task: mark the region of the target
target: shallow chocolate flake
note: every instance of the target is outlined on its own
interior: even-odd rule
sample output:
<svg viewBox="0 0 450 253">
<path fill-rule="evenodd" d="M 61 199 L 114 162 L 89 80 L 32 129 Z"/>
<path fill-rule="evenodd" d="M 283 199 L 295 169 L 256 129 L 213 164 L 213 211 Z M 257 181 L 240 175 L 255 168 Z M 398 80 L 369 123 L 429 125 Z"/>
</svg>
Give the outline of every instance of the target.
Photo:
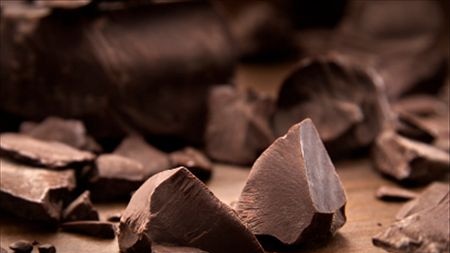
<svg viewBox="0 0 450 253">
<path fill-rule="evenodd" d="M 85 191 L 67 206 L 63 212 L 62 217 L 64 221 L 90 220 L 99 220 L 99 215 L 97 211 L 94 207 L 90 199 L 90 191 Z"/>
<path fill-rule="evenodd" d="M 201 180 L 206 181 L 210 179 L 212 175 L 213 171 L 213 167 L 211 161 L 200 151 L 196 149 L 191 147 L 187 147 L 182 150 L 170 153 L 169 156 L 171 162 L 171 166 L 173 168 L 182 166 L 187 168 L 187 169 Z"/>
<path fill-rule="evenodd" d="M 152 252 L 153 253 L 209 253 L 207 252 L 196 248 L 186 247 L 181 247 L 173 246 L 161 245 L 153 244 L 151 248 Z"/>
<path fill-rule="evenodd" d="M 144 171 L 146 179 L 152 176 L 157 173 L 170 168 L 170 163 L 169 158 L 167 154 L 157 149 L 146 142 L 142 137 L 136 136 L 129 136 L 123 140 L 119 146 L 115 149 L 114 153 L 128 158 L 136 161 L 142 164 Z"/>
<path fill-rule="evenodd" d="M 34 165 L 42 166 L 54 169 L 59 169 L 74 166 L 79 166 L 85 164 L 91 163 L 95 157 L 92 153 L 76 149 L 62 143 L 50 141 L 43 141 L 22 134 L 8 133 L 4 133 L 0 135 L 1 140 L 0 147 L 0 152 L 4 155 Z"/>
<path fill-rule="evenodd" d="M 43 245 L 39 245 L 38 248 L 39 253 L 56 253 L 56 247 L 54 245 L 50 244 L 41 244 Z"/>
<path fill-rule="evenodd" d="M 12 214 L 21 218 L 39 221 L 56 222 L 60 219 L 63 204 L 69 194 L 75 187 L 75 174 L 73 170 L 52 171 L 41 168 L 18 164 L 6 159 L 0 158 L 1 168 L 0 195 L 0 209 L 7 211 Z"/>
<path fill-rule="evenodd" d="M 240 218 L 257 237 L 265 244 L 274 239 L 284 245 L 296 245 L 306 242 L 319 241 L 331 237 L 346 221 L 345 213 L 346 197 L 342 184 L 313 124 L 309 118 L 290 128 L 286 135 L 279 138 L 269 147 L 263 153 L 255 162 L 237 204 L 236 210 Z"/>
<path fill-rule="evenodd" d="M 223 162 L 245 165 L 251 164 L 264 149 L 273 141 L 274 137 L 270 124 L 270 118 L 273 112 L 273 103 L 269 98 L 250 91 L 241 91 L 234 87 L 230 86 L 218 86 L 211 89 L 208 102 L 208 121 L 205 134 L 205 150 L 210 158 Z"/>
<path fill-rule="evenodd" d="M 95 162 L 96 166 L 92 176 L 89 180 L 89 185 L 88 187 L 94 200 L 106 201 L 107 200 L 114 200 L 129 199 L 131 192 L 135 191 L 146 179 L 147 175 L 142 165 L 137 161 L 115 154 L 104 154 L 99 156 Z"/>
<path fill-rule="evenodd" d="M 440 178 L 447 173 L 450 163 L 450 159 L 449 154 L 433 146 L 403 137 L 393 131 L 385 130 L 376 139 L 372 154 L 372 159 L 377 170 L 386 175 L 394 179 L 404 183 L 417 184 L 429 182 Z"/>
<path fill-rule="evenodd" d="M 418 196 L 417 195 L 416 193 L 402 188 L 390 186 L 382 186 L 377 189 L 376 194 L 375 194 L 378 199 L 386 201 L 406 201 L 412 199 L 413 199 Z"/>
<path fill-rule="evenodd" d="M 16 253 L 29 253 L 33 250 L 33 246 L 30 242 L 22 240 L 18 241 L 17 241 L 10 244 L 9 247 L 12 250 Z"/>
<path fill-rule="evenodd" d="M 68 232 L 81 234 L 94 237 L 107 239 L 111 239 L 115 238 L 115 233 L 116 229 L 113 223 L 101 221 L 75 221 L 71 222 L 68 222 L 61 224 L 61 230 Z"/>
<path fill-rule="evenodd" d="M 121 218 L 119 236 L 119 247 L 122 252 L 135 252 L 139 249 L 149 253 L 151 242 L 189 247 L 193 247 L 210 252 L 219 253 L 227 253 L 231 252 L 238 253 L 263 253 L 262 249 L 254 236 L 241 222 L 233 210 L 216 198 L 207 188 L 204 184 L 185 168 L 181 167 L 159 173 L 146 181 L 133 195 Z"/>
</svg>

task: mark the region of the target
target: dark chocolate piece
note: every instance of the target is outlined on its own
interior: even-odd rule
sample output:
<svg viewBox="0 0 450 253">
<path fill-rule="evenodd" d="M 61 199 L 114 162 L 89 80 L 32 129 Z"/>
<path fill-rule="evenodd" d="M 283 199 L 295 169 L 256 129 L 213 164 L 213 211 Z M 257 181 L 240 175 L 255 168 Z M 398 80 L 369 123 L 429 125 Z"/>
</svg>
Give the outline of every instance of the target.
<svg viewBox="0 0 450 253">
<path fill-rule="evenodd" d="M 400 136 L 393 131 L 386 130 L 377 137 L 374 147 L 372 158 L 376 169 L 382 173 L 404 183 L 425 183 L 439 178 L 449 171 L 450 159 L 449 154 L 435 147 Z"/>
<path fill-rule="evenodd" d="M 115 238 L 115 227 L 113 223 L 101 221 L 74 221 L 72 222 L 66 222 L 61 225 L 62 230 L 68 232 L 81 234 L 94 237 L 100 238 L 111 239 Z"/>
<path fill-rule="evenodd" d="M 447 183 L 434 182 L 429 186 L 415 199 L 407 203 L 400 209 L 396 215 L 396 219 L 399 220 L 407 217 L 415 213 L 417 213 L 431 207 L 435 206 L 439 203 L 445 198 L 449 191 L 449 184 Z"/>
<path fill-rule="evenodd" d="M 376 197 L 379 199 L 387 201 L 404 201 L 412 199 L 413 199 L 418 196 L 417 195 L 416 193 L 408 190 L 397 187 L 387 186 L 382 186 L 377 189 L 376 193 Z"/>
<path fill-rule="evenodd" d="M 40 140 L 24 135 L 12 133 L 4 133 L 0 135 L 1 140 L 0 147 L 0 151 L 5 155 L 28 163 L 34 165 L 43 166 L 49 168 L 57 169 L 80 165 L 89 163 L 93 161 L 95 157 L 92 153 L 78 150 L 60 142 L 48 142 Z"/>
<path fill-rule="evenodd" d="M 375 236 L 372 241 L 375 246 L 380 247 L 390 252 L 421 253 L 429 253 L 448 252 L 450 245 L 450 240 L 448 227 L 449 221 L 449 191 L 444 198 L 435 206 L 429 207 L 417 213 L 411 215 L 393 224 L 385 231 Z"/>
<path fill-rule="evenodd" d="M 131 192 L 135 191 L 147 178 L 143 166 L 137 161 L 115 154 L 105 154 L 99 156 L 96 161 L 96 167 L 93 175 L 89 180 L 89 187 L 93 200 L 112 200 L 129 199 Z"/>
<path fill-rule="evenodd" d="M 56 249 L 54 245 L 50 244 L 43 244 L 38 246 L 39 253 L 56 253 Z"/>
<path fill-rule="evenodd" d="M 267 97 L 263 97 L 255 93 L 241 91 L 229 86 L 220 86 L 214 88 L 210 91 L 208 121 L 205 137 L 206 152 L 212 158 L 219 161 L 244 165 L 251 164 L 264 149 L 273 141 L 274 137 L 269 124 L 269 119 L 272 113 L 272 101 Z"/>
<path fill-rule="evenodd" d="M 181 167 L 176 169 L 161 172 L 146 181 L 133 195 L 121 218 L 119 236 L 119 245 L 121 252 L 134 252 L 137 248 L 149 253 L 151 242 L 198 248 L 209 252 L 222 253 L 263 253 L 262 249 L 254 236 L 241 222 L 233 210 L 216 198 L 207 188 L 204 184 L 185 168 Z"/>
<path fill-rule="evenodd" d="M 33 246 L 30 242 L 22 240 L 18 241 L 17 241 L 9 245 L 9 248 L 13 250 L 16 253 L 29 253 L 33 250 Z"/>
<path fill-rule="evenodd" d="M 40 221 L 56 222 L 60 219 L 63 203 L 66 199 L 68 195 L 75 187 L 75 173 L 71 170 L 53 171 L 40 168 L 17 164 L 7 159 L 0 158 L 1 170 L 0 199 L 0 209 L 7 211 L 14 215 L 22 218 Z"/>
<path fill-rule="evenodd" d="M 201 180 L 205 182 L 211 178 L 212 174 L 212 170 L 213 166 L 209 159 L 201 152 L 195 148 L 187 147 L 185 149 L 171 153 L 170 153 L 169 157 L 171 162 L 171 167 L 173 168 L 182 166 L 187 168 L 187 169 Z"/>
<path fill-rule="evenodd" d="M 309 118 L 290 128 L 286 135 L 277 139 L 255 162 L 239 199 L 236 210 L 240 218 L 255 235 L 265 243 L 264 238 L 271 237 L 285 245 L 295 245 L 305 242 L 324 239 L 334 235 L 339 228 L 343 226 L 346 220 L 345 214 L 346 196 L 340 180 L 315 127 Z"/>
<path fill-rule="evenodd" d="M 154 253 L 209 253 L 207 252 L 196 248 L 186 247 L 169 246 L 163 245 L 153 244 L 151 248 L 151 252 Z"/>
<path fill-rule="evenodd" d="M 168 155 L 165 153 L 148 144 L 143 138 L 136 136 L 129 136 L 123 140 L 121 144 L 117 147 L 114 153 L 131 159 L 136 161 L 142 164 L 145 174 L 145 179 L 150 177 L 157 173 L 170 168 L 170 161 Z"/>
<path fill-rule="evenodd" d="M 274 118 L 274 128 L 277 135 L 282 135 L 294 124 L 308 117 L 313 120 L 326 147 L 332 157 L 337 157 L 350 154 L 354 151 L 367 146 L 372 143 L 389 117 L 387 110 L 388 106 L 386 98 L 381 91 L 381 81 L 375 74 L 364 68 L 356 62 L 340 55 L 330 54 L 327 55 L 304 59 L 283 83 L 279 92 L 276 111 Z"/>
<path fill-rule="evenodd" d="M 107 218 L 107 221 L 112 222 L 120 222 L 121 216 L 121 214 L 111 214 L 113 215 L 109 215 Z"/>
<path fill-rule="evenodd" d="M 77 198 L 63 211 L 63 215 L 62 217 L 64 221 L 68 221 L 89 220 L 99 220 L 99 215 L 97 211 L 94 207 L 90 199 L 90 191 L 85 191 Z"/>
</svg>

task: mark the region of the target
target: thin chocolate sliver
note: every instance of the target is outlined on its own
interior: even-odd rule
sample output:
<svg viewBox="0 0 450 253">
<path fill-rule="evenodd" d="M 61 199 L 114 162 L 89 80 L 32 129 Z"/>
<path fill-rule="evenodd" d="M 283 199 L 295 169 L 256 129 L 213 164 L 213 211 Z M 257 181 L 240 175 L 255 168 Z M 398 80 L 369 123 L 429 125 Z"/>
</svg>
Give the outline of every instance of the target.
<svg viewBox="0 0 450 253">
<path fill-rule="evenodd" d="M 100 221 L 74 221 L 72 222 L 68 222 L 61 225 L 62 230 L 68 232 L 81 234 L 94 237 L 100 238 L 111 239 L 115 238 L 115 228 L 113 223 Z"/>
<path fill-rule="evenodd" d="M 171 162 L 171 166 L 173 168 L 182 166 L 187 168 L 187 169 L 201 180 L 205 182 L 211 178 L 212 174 L 212 167 L 213 167 L 211 162 L 205 155 L 195 148 L 188 147 L 182 150 L 170 153 L 169 156 Z"/>
<path fill-rule="evenodd" d="M 90 191 L 85 191 L 71 203 L 67 206 L 63 212 L 63 220 L 67 222 L 67 221 L 88 220 L 99 220 L 99 215 L 97 211 L 94 207 L 90 199 Z"/>
<path fill-rule="evenodd" d="M 250 173 L 248 179 L 237 204 L 236 211 L 243 222 L 265 245 L 270 239 L 274 239 L 284 245 L 297 245 L 301 243 L 330 238 L 346 221 L 345 211 L 346 197 L 343 187 L 330 158 L 311 120 L 307 119 L 290 128 L 286 135 L 279 138 L 261 154 L 254 164 Z"/>
<path fill-rule="evenodd" d="M 412 199 L 413 199 L 418 196 L 417 195 L 416 193 L 408 190 L 396 187 L 388 186 L 382 186 L 377 189 L 376 193 L 376 197 L 379 199 L 386 201 L 404 201 Z"/>
<path fill-rule="evenodd" d="M 231 252 L 238 253 L 264 253 L 253 234 L 243 225 L 234 211 L 215 197 L 204 184 L 185 168 L 179 168 L 161 172 L 147 180 L 133 195 L 121 218 L 119 236 L 119 247 L 122 252 L 136 252 L 137 248 L 145 252 L 149 252 L 152 243 L 164 244 L 193 247 L 210 252 L 221 253 L 227 253 Z"/>
</svg>

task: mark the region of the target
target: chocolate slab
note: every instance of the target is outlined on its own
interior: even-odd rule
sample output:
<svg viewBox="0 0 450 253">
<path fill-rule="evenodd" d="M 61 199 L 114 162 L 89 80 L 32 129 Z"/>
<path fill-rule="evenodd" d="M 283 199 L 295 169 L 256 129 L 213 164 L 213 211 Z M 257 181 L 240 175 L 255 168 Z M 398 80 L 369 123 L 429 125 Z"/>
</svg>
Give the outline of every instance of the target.
<svg viewBox="0 0 450 253">
<path fill-rule="evenodd" d="M 402 188 L 389 186 L 382 186 L 377 189 L 375 196 L 379 199 L 386 201 L 405 201 L 413 199 L 417 197 L 417 195 L 415 192 L 407 190 Z"/>
<path fill-rule="evenodd" d="M 136 161 L 142 164 L 145 174 L 146 179 L 152 176 L 157 173 L 170 168 L 171 164 L 169 158 L 167 154 L 157 149 L 146 142 L 143 138 L 136 136 L 130 136 L 125 138 L 121 143 L 116 149 L 114 153 L 131 159 Z"/>
<path fill-rule="evenodd" d="M 52 171 L 41 168 L 18 164 L 12 161 L 0 157 L 1 170 L 0 191 L 0 209 L 21 218 L 37 221 L 52 222 L 57 222 L 60 218 L 63 205 L 69 194 L 75 187 L 75 174 L 73 170 Z"/>
<path fill-rule="evenodd" d="M 328 54 L 302 60 L 295 69 L 282 84 L 278 94 L 277 105 L 273 121 L 274 130 L 278 136 L 282 135 L 294 124 L 308 117 L 312 119 L 316 125 L 320 135 L 332 157 L 339 157 L 343 155 L 348 155 L 371 144 L 380 131 L 382 127 L 389 118 L 387 101 L 382 91 L 382 82 L 376 74 L 365 68 L 353 60 L 337 54 Z"/>
<path fill-rule="evenodd" d="M 268 97 L 264 97 L 255 93 L 237 90 L 237 88 L 226 86 L 220 86 L 210 90 L 208 120 L 205 136 L 205 149 L 207 154 L 213 159 L 223 162 L 245 165 L 251 164 L 264 149 L 273 141 L 274 137 L 269 122 L 273 107 L 272 102 Z"/>
<path fill-rule="evenodd" d="M 449 171 L 450 159 L 449 154 L 433 146 L 403 137 L 390 130 L 386 130 L 377 137 L 372 154 L 372 157 L 375 168 L 383 174 L 401 182 L 416 184 L 424 183 L 439 179 Z"/>
<path fill-rule="evenodd" d="M 43 245 L 39 245 L 38 248 L 39 253 L 56 253 L 56 247 L 54 245 L 50 244 L 41 244 Z"/>
<path fill-rule="evenodd" d="M 121 200 L 125 199 L 128 200 L 132 192 L 139 188 L 140 185 L 144 182 L 147 177 L 143 167 L 140 163 L 122 156 L 114 154 L 103 154 L 98 157 L 95 163 L 96 165 L 93 176 L 89 180 L 89 185 L 88 187 L 94 200 L 106 201 L 109 200 Z"/>
<path fill-rule="evenodd" d="M 405 218 L 393 224 L 385 231 L 377 235 L 373 239 L 373 244 L 390 252 L 421 253 L 427 253 L 448 252 L 450 245 L 450 238 L 448 233 L 449 217 L 449 191 L 444 198 L 435 206 L 429 207 L 419 212 Z"/>
<path fill-rule="evenodd" d="M 182 166 L 187 168 L 187 169 L 201 180 L 205 182 L 211 178 L 213 171 L 213 167 L 211 161 L 200 151 L 196 149 L 191 147 L 187 147 L 182 150 L 170 153 L 169 156 L 171 163 L 171 167 L 173 168 Z"/>
<path fill-rule="evenodd" d="M 16 253 L 28 253 L 32 252 L 33 248 L 33 246 L 30 242 L 22 240 L 14 242 L 13 243 L 9 245 L 9 248 L 13 250 Z"/>
<path fill-rule="evenodd" d="M 115 239 L 115 227 L 113 223 L 100 221 L 75 221 L 71 222 L 68 222 L 61 224 L 61 230 L 68 232 L 81 234 L 94 237 L 108 239 Z"/>
<path fill-rule="evenodd" d="M 62 218 L 65 221 L 92 220 L 99 220 L 99 215 L 97 211 L 94 207 L 90 199 L 90 191 L 85 191 L 67 206 L 63 212 Z"/>
<path fill-rule="evenodd" d="M 343 226 L 346 220 L 345 212 L 346 196 L 339 178 L 315 127 L 309 118 L 290 128 L 286 135 L 279 138 L 269 147 L 264 151 L 254 164 L 238 201 L 236 211 L 241 219 L 255 235 L 265 243 L 265 239 L 274 239 L 285 245 L 295 245 L 308 242 L 326 239 L 335 234 L 338 229 Z"/>
<path fill-rule="evenodd" d="M 400 209 L 396 215 L 396 219 L 399 220 L 407 217 L 415 213 L 417 213 L 426 209 L 437 205 L 445 198 L 449 191 L 449 187 L 448 183 L 434 182 L 427 187 L 417 198 L 407 203 Z"/>
<path fill-rule="evenodd" d="M 95 157 L 92 153 L 76 149 L 62 143 L 50 141 L 43 141 L 25 135 L 13 133 L 4 133 L 0 135 L 1 140 L 0 147 L 0 152 L 4 155 L 27 163 L 33 165 L 41 166 L 54 169 L 59 169 L 74 166 L 79 166 L 91 163 Z"/>
<path fill-rule="evenodd" d="M 121 218 L 119 236 L 119 247 L 122 252 L 137 252 L 137 248 L 142 249 L 138 252 L 149 252 L 152 242 L 164 244 L 193 247 L 210 252 L 221 253 L 246 253 L 250 252 L 259 253 L 264 252 L 254 236 L 241 222 L 233 210 L 216 198 L 207 188 L 204 184 L 185 168 L 182 167 L 161 172 L 147 180 L 133 195 Z"/>
<path fill-rule="evenodd" d="M 167 246 L 163 245 L 155 245 L 155 244 L 151 246 L 152 253 L 207 253 L 207 252 L 196 248 L 186 247 Z"/>
</svg>

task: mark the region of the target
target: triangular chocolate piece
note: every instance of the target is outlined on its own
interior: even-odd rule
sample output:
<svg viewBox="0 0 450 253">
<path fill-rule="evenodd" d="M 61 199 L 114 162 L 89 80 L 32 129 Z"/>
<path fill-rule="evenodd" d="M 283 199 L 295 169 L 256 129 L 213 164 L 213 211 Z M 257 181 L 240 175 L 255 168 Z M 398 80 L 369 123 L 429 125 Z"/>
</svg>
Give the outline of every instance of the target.
<svg viewBox="0 0 450 253">
<path fill-rule="evenodd" d="M 326 238 L 334 234 L 338 228 L 342 227 L 346 220 L 344 211 L 346 202 L 346 198 L 343 187 L 332 163 L 315 127 L 309 118 L 290 128 L 287 134 L 279 138 L 258 158 L 253 166 L 246 184 L 242 192 L 237 205 L 237 211 L 240 217 L 253 233 L 261 237 L 271 237 L 286 245 L 295 245 L 307 240 L 312 240 Z"/>
</svg>

